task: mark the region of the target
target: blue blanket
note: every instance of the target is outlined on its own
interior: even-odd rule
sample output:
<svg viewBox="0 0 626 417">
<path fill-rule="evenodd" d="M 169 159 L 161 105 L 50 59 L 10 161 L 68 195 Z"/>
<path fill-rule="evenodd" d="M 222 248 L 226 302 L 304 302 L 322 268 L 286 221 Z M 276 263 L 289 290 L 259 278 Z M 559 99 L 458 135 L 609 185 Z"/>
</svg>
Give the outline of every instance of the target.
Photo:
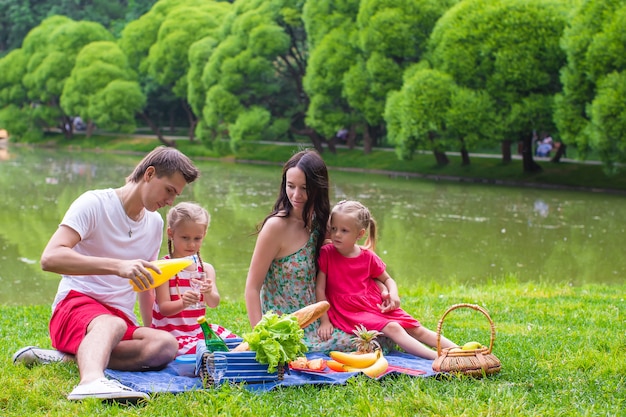
<svg viewBox="0 0 626 417">
<path fill-rule="evenodd" d="M 197 377 L 190 376 L 188 372 L 182 372 L 179 364 L 173 362 L 161 371 L 135 372 L 118 371 L 107 369 L 105 373 L 107 377 L 118 380 L 123 384 L 137 391 L 148 393 L 179 393 L 187 391 L 203 389 L 202 381 Z M 297 386 L 310 384 L 317 385 L 328 385 L 345 384 L 347 380 L 360 374 L 360 372 L 336 372 L 327 368 L 324 372 L 290 370 L 286 372 L 282 380 L 262 383 L 244 384 L 245 388 L 252 391 L 268 391 L 278 387 Z M 404 353 L 395 351 L 385 355 L 389 363 L 389 367 L 387 371 L 376 379 L 386 378 L 391 375 L 405 374 L 418 377 L 426 377 L 436 375 L 432 368 L 432 361 L 420 358 Z M 323 358 L 329 360 L 328 356 L 322 353 L 314 352 L 306 354 L 308 359 Z"/>
</svg>

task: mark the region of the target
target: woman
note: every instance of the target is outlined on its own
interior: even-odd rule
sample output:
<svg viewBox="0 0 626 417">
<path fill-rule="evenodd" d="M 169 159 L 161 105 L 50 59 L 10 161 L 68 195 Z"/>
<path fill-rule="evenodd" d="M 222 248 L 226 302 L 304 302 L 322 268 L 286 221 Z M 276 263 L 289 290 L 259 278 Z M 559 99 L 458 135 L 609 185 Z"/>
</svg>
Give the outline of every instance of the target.
<svg viewBox="0 0 626 417">
<path fill-rule="evenodd" d="M 303 150 L 292 156 L 283 167 L 281 187 L 272 211 L 261 223 L 246 282 L 245 297 L 250 324 L 253 328 L 261 319 L 263 313 L 271 310 L 278 314 L 290 313 L 316 302 L 315 283 L 317 259 L 326 234 L 326 226 L 330 212 L 329 193 L 329 182 L 327 168 L 319 154 L 311 150 Z M 310 351 L 351 350 L 351 335 L 337 329 L 327 341 L 321 341 L 317 335 L 319 320 L 305 329 L 305 342 Z"/>
</svg>

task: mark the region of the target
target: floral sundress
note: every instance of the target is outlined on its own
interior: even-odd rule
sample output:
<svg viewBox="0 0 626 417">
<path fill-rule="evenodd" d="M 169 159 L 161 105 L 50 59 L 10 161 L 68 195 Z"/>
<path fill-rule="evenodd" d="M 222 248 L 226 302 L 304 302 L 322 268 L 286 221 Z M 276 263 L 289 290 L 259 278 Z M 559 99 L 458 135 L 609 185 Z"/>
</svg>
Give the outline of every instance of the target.
<svg viewBox="0 0 626 417">
<path fill-rule="evenodd" d="M 315 290 L 316 276 L 316 259 L 315 255 L 318 232 L 314 230 L 306 244 L 296 252 L 283 258 L 273 260 L 266 276 L 261 291 L 261 307 L 263 314 L 271 310 L 277 314 L 291 313 L 316 302 Z M 321 352 L 328 352 L 332 350 L 348 351 L 354 350 L 351 340 L 352 335 L 335 328 L 330 340 L 322 341 L 317 335 L 317 330 L 321 321 L 317 320 L 304 329 L 304 341 L 310 351 Z"/>
</svg>

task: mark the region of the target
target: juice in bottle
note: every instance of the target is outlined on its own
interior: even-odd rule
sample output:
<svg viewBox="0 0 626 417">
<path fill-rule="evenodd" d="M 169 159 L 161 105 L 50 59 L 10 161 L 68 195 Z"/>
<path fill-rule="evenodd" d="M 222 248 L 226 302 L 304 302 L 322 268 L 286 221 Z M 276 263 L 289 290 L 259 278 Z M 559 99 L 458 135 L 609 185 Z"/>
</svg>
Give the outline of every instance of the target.
<svg viewBox="0 0 626 417">
<path fill-rule="evenodd" d="M 149 268 L 153 278 L 153 284 L 148 288 L 154 288 L 164 283 L 176 274 L 190 265 L 194 262 L 193 257 L 184 257 L 186 258 L 163 259 L 152 261 L 161 271 L 161 274 L 158 274 L 153 270 Z M 130 281 L 134 291 L 139 292 L 144 290 L 138 288 L 136 284 L 132 281 Z"/>
</svg>

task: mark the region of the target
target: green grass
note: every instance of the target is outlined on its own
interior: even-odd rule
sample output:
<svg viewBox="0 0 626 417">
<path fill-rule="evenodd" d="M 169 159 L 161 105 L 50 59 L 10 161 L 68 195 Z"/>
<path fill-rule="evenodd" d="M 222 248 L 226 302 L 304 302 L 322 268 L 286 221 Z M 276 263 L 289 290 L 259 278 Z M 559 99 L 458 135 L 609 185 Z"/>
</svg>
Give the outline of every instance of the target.
<svg viewBox="0 0 626 417">
<path fill-rule="evenodd" d="M 431 153 L 417 153 L 412 160 L 399 160 L 393 151 L 377 149 L 366 155 L 359 149 L 352 150 L 340 148 L 335 155 L 326 150 L 322 155 L 330 169 L 363 170 L 391 175 L 408 175 L 440 180 L 475 182 L 509 185 L 544 187 L 562 187 L 586 190 L 606 190 L 622 193 L 626 192 L 626 176 L 623 171 L 607 177 L 602 165 L 571 162 L 554 163 L 543 160 L 537 162 L 543 168 L 543 172 L 527 174 L 523 172 L 522 161 L 516 159 L 505 165 L 499 157 L 493 158 L 470 156 L 470 166 L 462 166 L 460 156 L 449 155 L 450 163 L 444 167 L 437 166 Z M 192 142 L 183 139 L 176 142 L 176 147 L 193 158 L 209 158 L 248 161 L 281 165 L 299 148 L 310 147 L 308 143 L 273 144 L 242 142 L 234 154 L 227 143 L 220 144 L 219 149 L 209 149 L 198 141 Z M 125 152 L 147 153 L 161 143 L 150 137 L 135 137 L 131 135 L 95 135 L 88 139 L 79 135 L 68 141 L 58 134 L 47 134 L 42 144 L 80 150 L 86 149 Z"/>
<path fill-rule="evenodd" d="M 408 416 L 626 416 L 626 319 L 626 285 L 589 285 L 573 287 L 565 283 L 521 283 L 511 279 L 474 287 L 426 285 L 414 290 L 401 289 L 403 307 L 421 321 L 424 326 L 436 330 L 438 321 L 447 308 L 458 303 L 479 304 L 487 309 L 496 327 L 494 353 L 502 363 L 502 372 L 483 379 L 457 378 L 415 378 L 404 376 L 375 381 L 362 376 L 351 379 L 346 386 L 319 386 L 290 387 L 263 393 L 252 393 L 239 386 L 226 386 L 219 390 L 191 392 L 178 395 L 163 394 L 155 395 L 149 403 L 136 407 L 104 404 L 94 399 L 75 404 L 64 399 L 78 381 L 76 364 L 56 364 L 29 369 L 11 365 L 11 355 L 20 347 L 33 344 L 48 348 L 47 323 L 50 311 L 48 305 L 20 307 L 0 306 L 0 333 L 2 338 L 0 364 L 0 416 L 89 416 L 103 413 L 107 415 L 176 416 Z M 486 317 L 473 309 L 463 308 L 452 311 L 443 322 L 443 334 L 459 343 L 476 340 L 485 344 L 490 341 L 489 323 Z M 249 331 L 244 304 L 240 302 L 225 302 L 211 312 L 211 319 L 240 333 Z"/>
</svg>

